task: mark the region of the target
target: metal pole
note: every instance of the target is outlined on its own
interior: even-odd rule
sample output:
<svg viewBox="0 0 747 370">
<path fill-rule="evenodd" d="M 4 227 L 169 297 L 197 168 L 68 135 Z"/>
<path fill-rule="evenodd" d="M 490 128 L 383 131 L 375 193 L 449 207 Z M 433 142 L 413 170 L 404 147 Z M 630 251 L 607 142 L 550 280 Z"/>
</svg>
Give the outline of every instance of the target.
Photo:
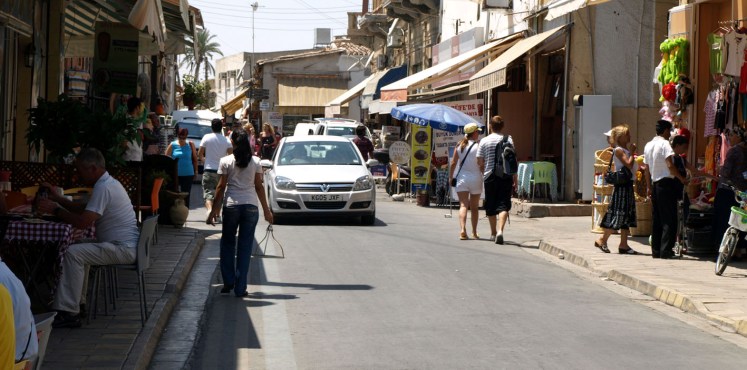
<svg viewBox="0 0 747 370">
<path fill-rule="evenodd" d="M 254 17 L 259 5 L 256 1 L 251 4 L 252 10 L 252 52 L 250 72 L 252 81 L 252 89 L 253 91 L 254 83 L 253 79 L 254 75 L 254 66 L 256 65 L 255 54 L 255 32 L 254 27 L 255 23 L 255 19 Z M 255 124 L 252 117 L 254 112 L 253 105 L 255 97 L 250 96 L 250 115 L 249 120 L 258 132 L 260 128 L 260 119 Z"/>
</svg>

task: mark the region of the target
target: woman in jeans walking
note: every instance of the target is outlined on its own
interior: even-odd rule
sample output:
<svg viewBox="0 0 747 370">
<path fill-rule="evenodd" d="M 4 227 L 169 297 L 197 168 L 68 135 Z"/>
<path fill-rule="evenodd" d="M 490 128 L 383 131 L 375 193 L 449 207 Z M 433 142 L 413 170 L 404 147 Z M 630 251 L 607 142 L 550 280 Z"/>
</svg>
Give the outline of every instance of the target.
<svg viewBox="0 0 747 370">
<path fill-rule="evenodd" d="M 220 266 L 224 285 L 220 293 L 227 294 L 233 290 L 236 297 L 243 297 L 247 295 L 247 278 L 256 225 L 259 218 L 258 206 L 261 204 L 266 222 L 272 223 L 273 218 L 267 203 L 263 186 L 262 170 L 257 157 L 253 156 L 247 132 L 241 128 L 232 132 L 230 137 L 233 147 L 233 154 L 221 158 L 217 172 L 220 177 L 217 186 L 214 204 L 223 204 L 222 236 L 220 243 Z M 219 207 L 213 207 L 205 222 L 214 226 L 215 219 L 219 212 Z M 235 236 L 238 228 L 238 240 Z"/>
</svg>

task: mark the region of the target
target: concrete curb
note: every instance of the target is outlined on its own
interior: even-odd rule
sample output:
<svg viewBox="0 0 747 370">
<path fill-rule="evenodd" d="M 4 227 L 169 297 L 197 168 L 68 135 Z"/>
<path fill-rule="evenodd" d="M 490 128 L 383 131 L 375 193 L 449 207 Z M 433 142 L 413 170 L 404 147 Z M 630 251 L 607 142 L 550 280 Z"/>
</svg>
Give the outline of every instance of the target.
<svg viewBox="0 0 747 370">
<path fill-rule="evenodd" d="M 145 326 L 138 335 L 129 352 L 122 368 L 142 370 L 148 369 L 149 365 L 161 336 L 179 299 L 181 292 L 198 257 L 205 243 L 205 237 L 198 232 L 187 248 L 188 252 L 183 254 L 177 264 L 174 274 L 169 278 L 163 295 L 156 301 Z"/>
<path fill-rule="evenodd" d="M 723 330 L 736 333 L 747 337 L 747 320 L 733 320 L 710 312 L 703 303 L 677 291 L 636 277 L 614 269 L 608 271 L 600 270 L 582 256 L 570 252 L 554 246 L 542 240 L 539 245 L 540 250 L 555 257 L 562 252 L 565 260 L 578 266 L 583 267 L 628 288 L 635 290 L 668 305 L 672 306 L 707 320 Z"/>
</svg>

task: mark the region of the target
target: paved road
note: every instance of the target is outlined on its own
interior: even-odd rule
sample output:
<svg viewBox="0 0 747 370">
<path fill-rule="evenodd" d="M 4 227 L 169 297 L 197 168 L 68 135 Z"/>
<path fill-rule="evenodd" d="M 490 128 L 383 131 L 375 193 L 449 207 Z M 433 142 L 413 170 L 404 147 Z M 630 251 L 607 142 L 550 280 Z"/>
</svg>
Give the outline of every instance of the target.
<svg viewBox="0 0 747 370">
<path fill-rule="evenodd" d="M 294 369 L 381 369 L 544 368 L 600 369 L 659 368 L 700 369 L 704 368 L 743 369 L 747 360 L 747 350 L 639 303 L 558 266 L 517 245 L 498 246 L 487 241 L 458 241 L 457 218 L 444 218 L 444 210 L 424 209 L 412 205 L 381 200 L 378 205 L 378 220 L 374 227 L 362 227 L 351 221 L 331 221 L 275 226 L 275 234 L 284 246 L 287 259 L 253 259 L 250 297 L 243 299 L 216 294 L 220 284 L 215 275 L 202 335 L 191 362 L 191 368 Z M 531 221 L 515 218 L 506 239 L 519 243 L 536 244 Z M 486 235 L 488 229 L 484 221 L 480 228 Z"/>
</svg>

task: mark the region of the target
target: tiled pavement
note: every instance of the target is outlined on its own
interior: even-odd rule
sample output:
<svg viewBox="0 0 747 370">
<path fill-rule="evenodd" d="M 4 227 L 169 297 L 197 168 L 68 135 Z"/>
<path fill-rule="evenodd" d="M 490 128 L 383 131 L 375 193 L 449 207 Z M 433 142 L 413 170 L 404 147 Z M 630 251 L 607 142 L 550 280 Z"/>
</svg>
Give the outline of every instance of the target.
<svg viewBox="0 0 747 370">
<path fill-rule="evenodd" d="M 150 316 L 146 323 L 145 327 L 141 327 L 136 275 L 133 271 L 119 271 L 119 297 L 116 301 L 117 310 L 104 317 L 103 306 L 103 295 L 99 297 L 99 315 L 81 328 L 71 329 L 53 329 L 51 335 L 43 365 L 45 369 L 107 368 L 111 369 L 128 368 L 145 368 L 149 362 L 162 330 L 166 325 L 192 266 L 204 243 L 204 239 L 197 230 L 189 228 L 177 229 L 171 226 L 159 225 L 158 234 L 158 243 L 152 250 L 150 267 L 146 272 L 147 297 Z"/>
<path fill-rule="evenodd" d="M 604 254 L 593 246 L 593 241 L 599 236 L 590 232 L 591 217 L 563 217 L 529 218 L 512 217 L 506 232 L 506 246 L 517 245 L 537 248 L 553 256 L 563 255 L 564 263 L 572 263 L 586 268 L 620 284 L 639 291 L 668 304 L 706 319 L 722 329 L 747 336 L 747 262 L 732 263 L 721 278 L 713 273 L 714 265 L 712 258 L 700 258 L 686 257 L 680 260 L 657 260 L 650 258 L 650 249 L 645 238 L 632 238 L 628 244 L 645 255 L 629 256 L 616 253 Z M 193 265 L 205 242 L 203 236 L 195 228 L 176 229 L 163 225 L 159 230 L 159 244 L 153 255 L 151 267 L 146 274 L 151 316 L 141 331 L 134 274 L 124 271 L 120 272 L 120 294 L 117 311 L 111 316 L 101 316 L 79 329 L 53 329 L 44 366 L 49 369 L 86 368 L 146 368 L 166 324 Z M 421 208 L 423 212 L 434 213 L 434 223 L 444 222 L 443 208 Z M 178 356 L 181 364 L 191 347 L 188 340 L 176 346 L 185 353 Z M 204 209 L 193 209 L 189 220 L 198 223 Z M 611 249 L 615 252 L 619 237 L 613 235 L 609 243 Z M 403 207 L 417 207 L 414 203 L 402 202 Z M 480 230 L 488 227 L 483 217 Z M 161 358 L 161 364 L 167 365 L 169 358 Z M 192 296 L 185 290 L 183 300 Z M 388 201 L 385 195 L 380 194 L 381 201 Z M 204 302 L 205 296 L 201 293 L 199 300 Z M 455 223 L 456 215 L 448 222 Z M 201 315 L 199 308 L 194 314 Z"/>
</svg>

